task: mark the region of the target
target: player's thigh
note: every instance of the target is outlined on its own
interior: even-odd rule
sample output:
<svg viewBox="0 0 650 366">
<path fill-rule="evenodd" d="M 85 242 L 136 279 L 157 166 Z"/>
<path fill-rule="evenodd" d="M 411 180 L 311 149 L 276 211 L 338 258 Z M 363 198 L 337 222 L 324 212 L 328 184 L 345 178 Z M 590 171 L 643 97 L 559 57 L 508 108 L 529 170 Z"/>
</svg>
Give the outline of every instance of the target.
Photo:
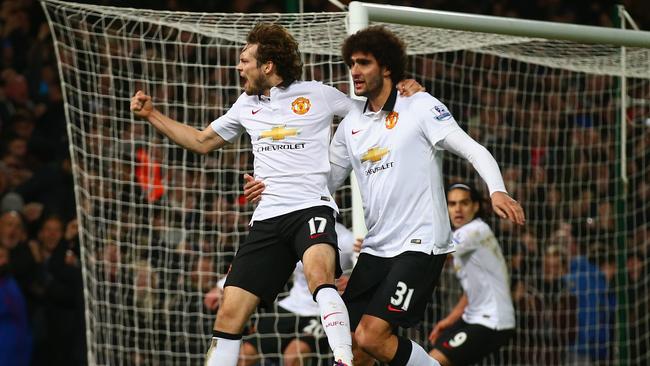
<svg viewBox="0 0 650 366">
<path fill-rule="evenodd" d="M 433 255 L 417 252 L 405 252 L 392 259 L 391 267 L 387 275 L 383 278 L 366 310 L 366 314 L 372 315 L 385 320 L 393 326 L 410 327 L 421 321 L 427 304 L 431 300 L 433 291 L 438 280 L 447 255 Z"/>
<path fill-rule="evenodd" d="M 332 208 L 325 206 L 315 206 L 292 213 L 284 218 L 282 222 L 282 231 L 285 236 L 286 240 L 292 244 L 297 256 L 302 259 L 305 266 L 306 273 L 316 268 L 325 269 L 329 272 L 334 274 L 338 277 L 341 273 L 337 237 L 335 226 L 335 212 Z"/>
<path fill-rule="evenodd" d="M 469 324 L 460 319 L 451 327 L 440 335 L 435 344 L 434 349 L 445 355 L 452 365 L 463 365 L 476 363 L 508 342 L 514 332 L 510 331 L 497 331 L 478 324 Z"/>
<path fill-rule="evenodd" d="M 254 294 L 260 298 L 263 306 L 270 307 L 277 296 L 284 288 L 288 279 L 295 268 L 295 264 L 298 259 L 291 247 L 284 242 L 282 236 L 278 234 L 277 222 L 273 220 L 264 220 L 255 223 L 251 228 L 247 239 L 240 247 L 235 256 L 226 280 L 224 287 L 235 286 Z"/>
<path fill-rule="evenodd" d="M 372 300 L 376 291 L 390 270 L 391 264 L 391 259 L 374 256 L 366 253 L 361 253 L 355 266 L 351 274 L 343 296 L 342 296 L 348 310 L 350 321 L 351 330 L 354 332 L 369 304 Z"/>
</svg>

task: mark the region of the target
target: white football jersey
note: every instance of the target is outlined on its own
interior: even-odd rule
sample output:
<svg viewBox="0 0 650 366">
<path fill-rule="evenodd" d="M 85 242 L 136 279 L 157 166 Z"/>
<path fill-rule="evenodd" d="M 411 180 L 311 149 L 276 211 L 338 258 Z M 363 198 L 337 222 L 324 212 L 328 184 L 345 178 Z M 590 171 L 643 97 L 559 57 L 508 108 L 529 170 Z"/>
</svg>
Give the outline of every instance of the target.
<svg viewBox="0 0 650 366">
<path fill-rule="evenodd" d="M 330 162 L 341 167 L 353 169 L 359 183 L 368 233 L 364 239 L 362 252 L 382 257 L 393 257 L 406 251 L 416 251 L 431 254 L 441 254 L 453 251 L 442 173 L 442 149 L 435 145 L 449 134 L 460 129 L 452 115 L 442 103 L 427 93 L 418 93 L 410 97 L 398 96 L 394 90 L 383 109 L 377 113 L 367 110 L 362 103 L 356 103 L 350 112 L 338 127 L 330 147 Z"/>
<path fill-rule="evenodd" d="M 304 272 L 304 268 L 302 262 L 298 262 L 294 271 L 293 284 L 287 297 L 278 302 L 278 305 L 287 310 L 301 316 L 320 316 L 320 311 L 317 303 L 313 301 L 313 296 L 309 290 L 307 281 Z M 340 253 L 341 266 L 344 271 L 352 268 L 352 261 L 353 247 L 355 240 L 352 232 L 343 225 L 337 222 L 335 225 Z"/>
<path fill-rule="evenodd" d="M 480 324 L 489 328 L 497 330 L 510 329 L 515 327 L 515 315 L 511 296 L 508 270 L 498 242 L 489 226 L 482 220 L 478 218 L 454 231 L 453 238 L 456 245 L 456 250 L 453 254 L 456 274 L 468 299 L 468 303 L 462 316 L 464 321 L 471 324 Z"/>
<path fill-rule="evenodd" d="M 253 221 L 266 219 L 309 207 L 324 205 L 337 209 L 327 186 L 327 180 L 330 168 L 327 151 L 331 135 L 331 126 L 333 115 L 344 116 L 351 107 L 352 101 L 344 94 L 334 88 L 315 81 L 306 82 L 297 81 L 286 87 L 273 87 L 270 91 L 270 97 L 242 94 L 228 112 L 211 123 L 211 128 L 225 140 L 233 142 L 244 130 L 250 135 L 254 157 L 254 170 L 255 178 L 264 181 L 266 188 L 252 218 Z"/>
</svg>

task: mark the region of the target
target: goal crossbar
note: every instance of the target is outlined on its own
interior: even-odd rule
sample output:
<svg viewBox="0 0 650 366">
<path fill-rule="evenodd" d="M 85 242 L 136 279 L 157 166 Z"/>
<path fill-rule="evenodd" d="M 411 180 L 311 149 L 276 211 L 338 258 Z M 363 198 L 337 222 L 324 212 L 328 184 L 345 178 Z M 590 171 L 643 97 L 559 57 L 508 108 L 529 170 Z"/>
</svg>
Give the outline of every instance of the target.
<svg viewBox="0 0 650 366">
<path fill-rule="evenodd" d="M 545 21 L 539 21 L 480 15 L 388 5 L 372 4 L 354 1 L 349 4 L 350 24 L 350 29 L 355 31 L 367 26 L 369 21 L 442 28 L 456 30 L 550 39 L 593 44 L 608 44 L 617 46 L 650 48 L 650 32 L 607 28 L 603 27 L 571 24 Z"/>
</svg>

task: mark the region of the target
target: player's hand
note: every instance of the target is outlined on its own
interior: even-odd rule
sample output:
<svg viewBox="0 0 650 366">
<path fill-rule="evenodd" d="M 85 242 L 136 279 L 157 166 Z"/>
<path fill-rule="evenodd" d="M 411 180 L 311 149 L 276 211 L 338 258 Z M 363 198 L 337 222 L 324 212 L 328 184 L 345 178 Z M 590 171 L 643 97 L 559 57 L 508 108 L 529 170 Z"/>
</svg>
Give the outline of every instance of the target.
<svg viewBox="0 0 650 366">
<path fill-rule="evenodd" d="M 357 253 L 361 253 L 360 252 L 362 248 L 363 242 L 363 238 L 357 238 L 353 246 L 353 252 Z"/>
<path fill-rule="evenodd" d="M 443 321 L 439 321 L 434 328 L 430 333 L 428 338 L 431 344 L 435 344 L 436 341 L 443 331 L 448 328 L 448 325 Z"/>
<path fill-rule="evenodd" d="M 153 105 L 150 97 L 140 90 L 138 90 L 135 95 L 131 98 L 130 109 L 136 116 L 143 118 L 148 118 L 153 110 Z"/>
<path fill-rule="evenodd" d="M 426 91 L 427 90 L 414 79 L 406 79 L 398 82 L 396 86 L 399 94 L 407 97 L 417 93 Z"/>
<path fill-rule="evenodd" d="M 65 230 L 64 237 L 65 240 L 70 241 L 78 237 L 78 222 L 76 218 L 67 223 Z"/>
<path fill-rule="evenodd" d="M 205 294 L 204 300 L 204 304 L 207 309 L 214 311 L 216 311 L 220 304 L 221 300 L 223 296 L 223 288 L 215 287 Z"/>
<path fill-rule="evenodd" d="M 497 215 L 503 219 L 507 219 L 519 225 L 523 225 L 525 222 L 525 215 L 523 209 L 519 203 L 504 192 L 494 192 L 491 196 L 492 206 L 494 211 Z"/>
<path fill-rule="evenodd" d="M 261 195 L 265 188 L 265 184 L 261 181 L 256 180 L 248 174 L 244 174 L 244 178 L 245 182 L 244 187 L 244 195 L 247 201 L 251 203 L 256 203 L 260 201 L 262 196 Z"/>
</svg>

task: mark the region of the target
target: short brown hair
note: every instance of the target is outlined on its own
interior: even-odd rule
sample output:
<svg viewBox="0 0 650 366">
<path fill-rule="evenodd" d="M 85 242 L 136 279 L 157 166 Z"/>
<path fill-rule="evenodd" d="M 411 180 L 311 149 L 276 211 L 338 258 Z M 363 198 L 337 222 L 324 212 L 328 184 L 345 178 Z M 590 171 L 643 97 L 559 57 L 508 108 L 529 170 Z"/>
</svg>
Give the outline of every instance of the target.
<svg viewBox="0 0 650 366">
<path fill-rule="evenodd" d="M 371 54 L 376 58 L 380 66 L 385 66 L 391 73 L 391 80 L 395 84 L 403 79 L 405 74 L 405 67 L 407 59 L 404 42 L 393 33 L 383 26 L 371 26 L 356 33 L 348 37 L 344 42 L 342 48 L 342 53 L 344 61 L 350 66 L 352 53 L 361 52 Z"/>
<path fill-rule="evenodd" d="M 248 44 L 258 44 L 256 59 L 258 63 L 258 66 L 269 61 L 273 62 L 277 67 L 277 72 L 284 82 L 290 82 L 301 79 L 303 66 L 297 42 L 294 38 L 285 28 L 277 24 L 263 23 L 259 23 L 250 31 L 246 39 Z"/>
</svg>

